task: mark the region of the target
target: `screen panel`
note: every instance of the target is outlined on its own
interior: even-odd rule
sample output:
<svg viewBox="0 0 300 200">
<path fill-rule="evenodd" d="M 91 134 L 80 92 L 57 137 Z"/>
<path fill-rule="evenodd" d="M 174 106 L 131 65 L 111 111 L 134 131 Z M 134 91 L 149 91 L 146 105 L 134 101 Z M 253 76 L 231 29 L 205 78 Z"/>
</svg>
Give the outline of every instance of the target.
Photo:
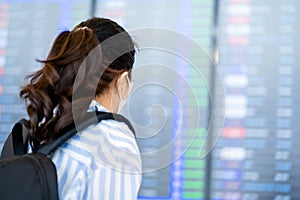
<svg viewBox="0 0 300 200">
<path fill-rule="evenodd" d="M 240 0 L 223 0 L 219 2 L 218 24 L 219 32 L 217 36 L 219 55 L 218 67 L 222 74 L 226 91 L 225 124 L 221 138 L 212 155 L 211 194 L 211 199 L 249 199 L 253 200 L 262 199 L 284 200 L 291 199 L 299 199 L 299 153 L 297 149 L 299 142 L 298 128 L 299 124 L 298 97 L 297 92 L 299 88 L 297 82 L 299 78 L 299 52 L 295 49 L 299 49 L 299 29 L 297 20 L 300 14 L 296 11 L 300 8 L 299 1 L 288 0 L 276 1 Z"/>
<path fill-rule="evenodd" d="M 2 0 L 0 3 L 0 88 L 0 145 L 1 149 L 4 142 L 11 130 L 13 124 L 26 115 L 24 103 L 20 101 L 18 95 L 20 88 L 25 82 L 24 77 L 35 70 L 42 66 L 34 60 L 39 59 L 45 59 L 49 50 L 51 43 L 59 32 L 70 28 L 80 21 L 86 19 L 89 14 L 89 0 L 65 0 L 61 1 L 55 0 L 40 1 L 36 0 Z"/>
</svg>

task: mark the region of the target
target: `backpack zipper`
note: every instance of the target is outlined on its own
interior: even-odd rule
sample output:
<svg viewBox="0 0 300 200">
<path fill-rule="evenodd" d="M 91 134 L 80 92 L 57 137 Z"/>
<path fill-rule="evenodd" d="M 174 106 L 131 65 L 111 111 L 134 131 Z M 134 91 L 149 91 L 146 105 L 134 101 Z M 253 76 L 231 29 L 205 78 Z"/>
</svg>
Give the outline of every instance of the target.
<svg viewBox="0 0 300 200">
<path fill-rule="evenodd" d="M 31 156 L 29 153 L 28 155 L 25 156 L 27 157 L 35 163 L 38 168 L 38 172 L 40 179 L 41 177 L 41 182 L 42 188 L 41 186 L 42 192 L 42 199 L 45 200 L 50 200 L 49 197 L 49 189 L 46 176 L 46 172 L 43 166 L 42 165 L 42 161 L 41 163 L 40 159 L 36 158 L 35 156 Z"/>
</svg>

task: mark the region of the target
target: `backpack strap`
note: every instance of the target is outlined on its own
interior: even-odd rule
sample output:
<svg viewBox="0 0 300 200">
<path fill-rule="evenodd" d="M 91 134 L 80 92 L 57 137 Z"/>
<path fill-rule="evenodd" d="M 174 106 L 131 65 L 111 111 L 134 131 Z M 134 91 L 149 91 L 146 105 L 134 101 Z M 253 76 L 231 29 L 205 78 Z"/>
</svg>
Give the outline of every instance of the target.
<svg viewBox="0 0 300 200">
<path fill-rule="evenodd" d="M 27 146 L 28 133 L 26 128 L 27 120 L 25 119 L 21 119 L 20 121 L 15 124 L 12 130 L 12 137 L 13 151 L 15 156 L 22 155 L 25 153 L 23 152 L 27 152 Z M 25 143 L 26 145 L 24 145 Z"/>
<path fill-rule="evenodd" d="M 6 140 L 2 149 L 1 156 L 1 158 L 9 158 L 18 155 L 24 155 L 25 152 L 27 152 L 27 145 L 23 145 L 26 144 L 27 144 L 27 135 L 28 135 L 26 127 L 27 120 L 26 119 L 22 119 L 15 124 L 14 125 L 11 132 Z"/>
<path fill-rule="evenodd" d="M 121 115 L 112 113 L 96 111 L 94 112 L 87 112 L 84 118 L 76 127 L 72 124 L 66 127 L 62 132 L 66 133 L 54 140 L 50 143 L 43 146 L 37 151 L 39 152 L 48 155 L 52 154 L 58 147 L 78 132 L 82 130 L 90 125 L 95 124 L 103 120 L 110 119 L 125 123 L 135 136 L 135 132 L 133 127 L 127 119 Z M 12 131 L 9 135 L 3 147 L 1 154 L 1 158 L 9 158 L 14 156 L 23 155 L 27 153 L 28 145 L 28 133 L 26 127 L 27 119 L 22 119 L 13 126 Z"/>
<path fill-rule="evenodd" d="M 126 118 L 121 115 L 112 113 L 96 111 L 94 112 L 90 112 L 86 113 L 85 117 L 76 126 L 73 124 L 67 126 L 63 132 L 65 132 L 65 134 L 64 134 L 58 138 L 53 140 L 51 143 L 45 145 L 38 149 L 38 152 L 47 155 L 52 155 L 56 149 L 60 146 L 66 141 L 78 132 L 82 131 L 85 128 L 93 124 L 96 124 L 103 120 L 109 120 L 107 119 L 115 120 L 120 122 L 124 122 L 133 133 L 135 137 L 135 133 L 134 129 L 130 123 Z"/>
</svg>

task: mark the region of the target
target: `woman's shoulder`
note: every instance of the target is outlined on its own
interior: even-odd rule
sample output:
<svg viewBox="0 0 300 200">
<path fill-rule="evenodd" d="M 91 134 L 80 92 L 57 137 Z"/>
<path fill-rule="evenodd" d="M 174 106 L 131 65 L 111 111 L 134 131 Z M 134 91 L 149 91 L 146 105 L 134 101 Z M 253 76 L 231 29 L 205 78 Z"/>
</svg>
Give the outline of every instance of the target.
<svg viewBox="0 0 300 200">
<path fill-rule="evenodd" d="M 87 146 L 88 151 L 96 157 L 97 162 L 103 165 L 117 169 L 126 166 L 132 169 L 129 170 L 139 171 L 141 166 L 140 153 L 135 137 L 128 127 L 125 123 L 112 120 L 104 120 L 97 124 L 98 125 L 93 125 L 82 131 L 79 135 Z"/>
<path fill-rule="evenodd" d="M 129 166 L 129 170 L 140 171 L 141 165 L 140 154 L 135 138 L 133 134 L 125 123 L 120 122 L 112 120 L 104 120 L 97 124 L 89 126 L 82 131 L 75 135 L 66 142 L 58 149 L 62 154 L 83 164 L 89 168 L 109 167 L 112 168 L 117 169 L 121 168 L 125 166 Z"/>
<path fill-rule="evenodd" d="M 90 134 L 95 134 L 97 138 L 98 137 L 106 137 L 111 144 L 114 145 L 119 143 L 120 142 L 131 144 L 131 146 L 136 146 L 136 140 L 134 135 L 127 125 L 126 123 L 113 120 L 108 119 L 110 120 L 104 120 L 97 124 L 89 127 L 85 130 Z M 84 135 L 85 132 L 84 131 L 82 135 Z M 119 145 L 116 146 L 120 147 Z"/>
</svg>

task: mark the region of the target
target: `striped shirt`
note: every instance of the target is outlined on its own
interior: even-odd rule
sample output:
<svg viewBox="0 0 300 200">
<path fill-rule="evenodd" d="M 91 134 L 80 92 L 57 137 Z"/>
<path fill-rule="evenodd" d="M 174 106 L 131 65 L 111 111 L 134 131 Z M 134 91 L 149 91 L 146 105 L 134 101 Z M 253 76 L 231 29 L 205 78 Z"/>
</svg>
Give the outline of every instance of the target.
<svg viewBox="0 0 300 200">
<path fill-rule="evenodd" d="M 141 184 L 141 162 L 139 150 L 133 134 L 125 123 L 119 122 L 112 120 L 104 120 L 96 125 L 91 125 L 68 140 L 56 150 L 52 158 L 57 170 L 59 193 L 60 199 L 67 200 L 76 200 L 89 199 L 94 200 L 98 199 L 105 200 L 129 200 L 137 199 L 137 195 Z M 99 111 L 108 111 L 96 101 L 93 100 L 88 111 L 98 110 Z"/>
</svg>

